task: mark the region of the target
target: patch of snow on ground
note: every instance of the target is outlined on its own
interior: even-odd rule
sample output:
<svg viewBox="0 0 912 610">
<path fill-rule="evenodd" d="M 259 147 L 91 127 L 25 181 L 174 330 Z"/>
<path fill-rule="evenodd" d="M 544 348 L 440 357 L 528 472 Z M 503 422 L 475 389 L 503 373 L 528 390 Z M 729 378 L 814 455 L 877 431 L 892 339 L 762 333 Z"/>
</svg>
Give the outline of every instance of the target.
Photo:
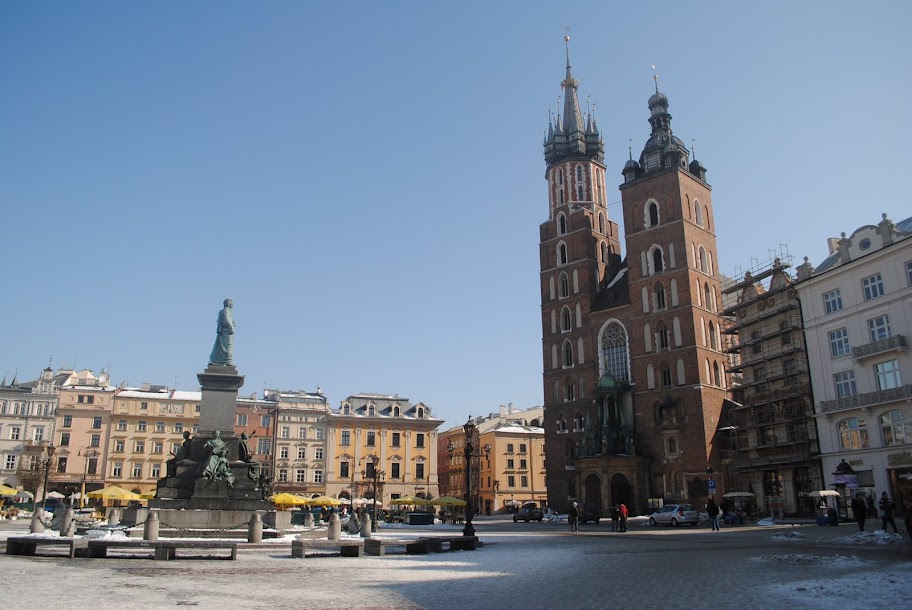
<svg viewBox="0 0 912 610">
<path fill-rule="evenodd" d="M 772 541 L 800 540 L 805 540 L 807 536 L 797 531 L 791 531 L 787 533 L 782 533 L 774 534 L 771 538 Z"/>
<path fill-rule="evenodd" d="M 864 545 L 869 544 L 881 545 L 902 544 L 902 535 L 889 533 L 882 530 L 873 531 L 857 532 L 853 534 L 819 541 L 823 544 L 827 543 L 836 544 Z"/>
<path fill-rule="evenodd" d="M 854 556 L 848 556 L 836 555 L 831 557 L 827 556 L 820 556 L 805 554 L 787 554 L 785 555 L 764 555 L 750 558 L 750 561 L 765 563 L 772 563 L 802 565 L 811 565 L 834 569 L 850 569 L 859 568 L 870 565 L 872 563 Z"/>
<path fill-rule="evenodd" d="M 772 517 L 767 517 L 756 522 L 756 525 L 761 526 L 775 526 L 777 525 L 775 521 Z"/>
<path fill-rule="evenodd" d="M 816 579 L 780 584 L 765 585 L 759 590 L 767 600 L 772 596 L 779 596 L 799 607 L 844 608 L 897 608 L 908 607 L 909 601 L 907 597 L 908 589 L 902 585 L 912 580 L 912 566 L 898 566 L 880 570 L 857 572 L 834 578 Z"/>
</svg>

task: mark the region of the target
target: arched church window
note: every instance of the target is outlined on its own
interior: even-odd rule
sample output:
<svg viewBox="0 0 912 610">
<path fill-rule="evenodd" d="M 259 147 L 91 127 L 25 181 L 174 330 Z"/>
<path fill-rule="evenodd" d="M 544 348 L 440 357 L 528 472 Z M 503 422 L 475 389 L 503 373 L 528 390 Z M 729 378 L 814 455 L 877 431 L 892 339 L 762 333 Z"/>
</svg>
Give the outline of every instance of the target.
<svg viewBox="0 0 912 610">
<path fill-rule="evenodd" d="M 572 328 L 572 316 L 569 308 L 565 306 L 561 312 L 561 332 L 570 332 Z"/>
<path fill-rule="evenodd" d="M 653 272 L 656 273 L 662 272 L 664 270 L 664 266 L 663 253 L 660 247 L 655 246 L 652 252 L 652 262 Z"/>
<path fill-rule="evenodd" d="M 655 298 L 655 307 L 657 311 L 666 309 L 666 297 L 664 289 L 661 283 L 657 283 L 654 290 Z"/>
<path fill-rule="evenodd" d="M 569 283 L 569 276 L 565 273 L 561 273 L 559 279 L 559 294 L 560 298 L 567 298 L 570 296 Z"/>
<path fill-rule="evenodd" d="M 561 243 L 558 247 L 558 264 L 563 265 L 567 264 L 568 260 L 567 248 L 566 244 Z"/>
<path fill-rule="evenodd" d="M 558 235 L 562 235 L 566 234 L 567 230 L 566 223 L 566 216 L 562 213 L 558 215 L 557 223 L 558 221 Z"/>
<path fill-rule="evenodd" d="M 703 218 L 702 206 L 699 201 L 695 199 L 694 202 L 694 215 L 696 224 L 702 227 L 704 223 Z"/>
<path fill-rule="evenodd" d="M 573 366 L 573 352 L 572 345 L 569 341 L 565 341 L 563 348 L 563 364 L 564 368 Z"/>
<path fill-rule="evenodd" d="M 584 191 L 583 186 L 577 186 L 577 200 L 580 201 L 584 201 Z"/>
<path fill-rule="evenodd" d="M 648 227 L 656 227 L 659 223 L 659 211 L 658 206 L 656 202 L 651 202 L 648 206 Z"/>
<path fill-rule="evenodd" d="M 611 374 L 619 382 L 629 382 L 629 358 L 627 333 L 623 326 L 617 321 L 610 321 L 603 329 L 601 335 L 601 360 L 604 366 L 604 372 Z"/>
</svg>

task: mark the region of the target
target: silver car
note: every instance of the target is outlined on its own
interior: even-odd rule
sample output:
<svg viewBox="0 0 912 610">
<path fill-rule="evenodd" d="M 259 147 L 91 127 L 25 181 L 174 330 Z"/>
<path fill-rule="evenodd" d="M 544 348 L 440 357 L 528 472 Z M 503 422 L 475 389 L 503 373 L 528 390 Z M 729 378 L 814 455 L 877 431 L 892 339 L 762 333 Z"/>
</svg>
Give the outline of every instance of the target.
<svg viewBox="0 0 912 610">
<path fill-rule="evenodd" d="M 697 526 L 699 522 L 699 513 L 694 506 L 687 504 L 670 504 L 664 506 L 653 513 L 649 517 L 649 521 L 650 525 L 655 526 L 662 524 L 667 524 L 675 527 L 682 524 L 688 523 L 693 526 Z"/>
</svg>

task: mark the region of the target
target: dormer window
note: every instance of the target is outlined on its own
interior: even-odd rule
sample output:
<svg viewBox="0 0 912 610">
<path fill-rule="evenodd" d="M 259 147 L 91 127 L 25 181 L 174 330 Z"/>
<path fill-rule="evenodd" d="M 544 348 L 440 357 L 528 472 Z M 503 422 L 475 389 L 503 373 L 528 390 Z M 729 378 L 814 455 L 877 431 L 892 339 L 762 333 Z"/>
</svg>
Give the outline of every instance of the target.
<svg viewBox="0 0 912 610">
<path fill-rule="evenodd" d="M 396 417 L 400 417 L 401 415 L 400 407 L 397 406 L 393 408 L 393 416 Z"/>
<path fill-rule="evenodd" d="M 374 417 L 376 414 L 376 409 L 374 405 L 369 405 L 367 409 L 368 415 L 370 417 Z"/>
<path fill-rule="evenodd" d="M 342 414 L 345 415 L 350 415 L 350 409 L 351 409 L 350 405 L 346 404 L 342 406 Z"/>
<path fill-rule="evenodd" d="M 417 416 L 419 419 L 424 418 L 424 409 L 421 407 L 420 406 L 417 410 Z"/>
</svg>

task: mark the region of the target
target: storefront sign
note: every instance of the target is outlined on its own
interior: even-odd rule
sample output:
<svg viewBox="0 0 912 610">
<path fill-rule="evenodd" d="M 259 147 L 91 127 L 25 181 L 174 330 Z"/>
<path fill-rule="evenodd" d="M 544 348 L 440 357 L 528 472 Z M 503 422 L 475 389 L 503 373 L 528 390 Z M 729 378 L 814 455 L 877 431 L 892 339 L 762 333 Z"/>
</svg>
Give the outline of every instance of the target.
<svg viewBox="0 0 912 610">
<path fill-rule="evenodd" d="M 888 466 L 912 465 L 912 453 L 908 452 L 904 452 L 900 453 L 890 454 L 887 457 L 888 462 Z"/>
<path fill-rule="evenodd" d="M 863 459 L 853 459 L 848 461 L 849 465 L 854 466 L 860 466 L 864 463 Z"/>
</svg>

